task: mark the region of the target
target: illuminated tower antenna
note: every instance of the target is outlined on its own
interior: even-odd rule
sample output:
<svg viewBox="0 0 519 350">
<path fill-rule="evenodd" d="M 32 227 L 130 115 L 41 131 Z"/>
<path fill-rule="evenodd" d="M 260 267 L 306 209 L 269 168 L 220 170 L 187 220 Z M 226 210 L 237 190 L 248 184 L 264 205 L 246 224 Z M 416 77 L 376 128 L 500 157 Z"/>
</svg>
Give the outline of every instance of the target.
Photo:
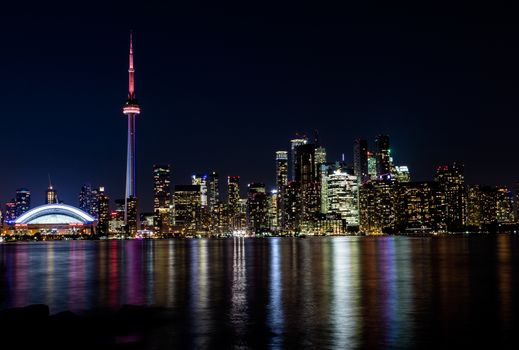
<svg viewBox="0 0 519 350">
<path fill-rule="evenodd" d="M 128 98 L 123 108 L 123 113 L 127 116 L 128 122 L 127 149 L 126 185 L 125 194 L 125 222 L 129 235 L 135 235 L 137 228 L 137 204 L 135 178 L 135 124 L 136 116 L 140 114 L 140 108 L 135 95 L 135 89 L 133 53 L 132 33 L 130 31 L 129 64 L 129 83 Z"/>
</svg>

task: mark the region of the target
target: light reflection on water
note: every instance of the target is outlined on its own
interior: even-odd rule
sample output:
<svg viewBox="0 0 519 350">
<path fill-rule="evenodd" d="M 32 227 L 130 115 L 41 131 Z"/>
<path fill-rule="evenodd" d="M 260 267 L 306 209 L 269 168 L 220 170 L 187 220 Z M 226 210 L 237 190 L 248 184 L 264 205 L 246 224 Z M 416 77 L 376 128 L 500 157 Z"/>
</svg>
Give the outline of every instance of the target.
<svg viewBox="0 0 519 350">
<path fill-rule="evenodd" d="M 174 329 L 161 330 L 159 343 L 178 344 L 196 348 L 252 346 L 274 348 L 402 348 L 444 346 L 450 341 L 476 344 L 484 334 L 503 341 L 518 328 L 518 293 L 519 238 L 503 235 L 495 237 L 461 238 L 351 237 L 299 239 L 295 238 L 200 240 L 70 241 L 0 244 L 0 306 L 4 308 L 39 303 L 49 304 L 52 313 L 68 310 L 82 312 L 98 308 L 116 308 L 123 304 L 154 305 L 171 309 L 183 322 Z"/>
</svg>

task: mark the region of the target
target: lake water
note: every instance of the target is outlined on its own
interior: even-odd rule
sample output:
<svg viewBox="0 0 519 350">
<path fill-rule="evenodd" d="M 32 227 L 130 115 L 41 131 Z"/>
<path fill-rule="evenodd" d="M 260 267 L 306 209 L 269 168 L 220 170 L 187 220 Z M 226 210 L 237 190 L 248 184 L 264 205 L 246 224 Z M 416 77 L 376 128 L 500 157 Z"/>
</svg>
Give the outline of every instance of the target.
<svg viewBox="0 0 519 350">
<path fill-rule="evenodd" d="M 0 309 L 37 303 L 48 304 L 52 314 L 65 310 L 84 313 L 94 309 L 115 309 L 124 304 L 160 306 L 172 311 L 181 322 L 155 331 L 149 340 L 152 349 L 178 345 L 183 348 L 336 348 L 440 348 L 485 345 L 502 348 L 518 346 L 519 316 L 519 237 L 508 235 L 492 236 L 415 238 L 403 237 L 338 237 L 308 238 L 148 240 L 72 241 L 0 243 Z"/>
</svg>

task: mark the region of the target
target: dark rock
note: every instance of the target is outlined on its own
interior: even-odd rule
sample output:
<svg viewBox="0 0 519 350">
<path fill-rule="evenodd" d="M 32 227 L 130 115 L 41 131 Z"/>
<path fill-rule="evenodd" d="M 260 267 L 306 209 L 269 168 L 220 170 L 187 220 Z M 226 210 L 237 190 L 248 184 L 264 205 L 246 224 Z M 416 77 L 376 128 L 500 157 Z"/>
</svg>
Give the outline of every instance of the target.
<svg viewBox="0 0 519 350">
<path fill-rule="evenodd" d="M 50 313 L 48 305 L 40 304 L 35 304 L 24 307 L 20 307 L 12 308 L 4 310 L 0 313 L 0 324 L 4 324 L 14 326 L 18 326 L 23 323 L 45 322 L 48 318 Z"/>
</svg>

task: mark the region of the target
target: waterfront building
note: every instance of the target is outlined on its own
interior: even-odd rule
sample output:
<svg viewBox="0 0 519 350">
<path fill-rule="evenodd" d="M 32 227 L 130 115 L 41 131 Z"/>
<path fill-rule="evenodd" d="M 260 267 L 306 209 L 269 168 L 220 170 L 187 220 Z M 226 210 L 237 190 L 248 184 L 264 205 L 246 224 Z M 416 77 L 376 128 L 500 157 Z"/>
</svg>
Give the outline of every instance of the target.
<svg viewBox="0 0 519 350">
<path fill-rule="evenodd" d="M 25 188 L 20 188 L 16 190 L 16 195 L 15 199 L 16 203 L 15 211 L 16 217 L 18 217 L 30 210 L 31 204 L 31 194 L 29 190 Z"/>
<path fill-rule="evenodd" d="M 436 172 L 434 180 L 439 183 L 440 190 L 445 199 L 446 211 L 446 219 L 447 229 L 450 231 L 458 231 L 464 228 L 466 221 L 466 196 L 465 189 L 464 168 L 462 164 L 456 162 L 451 165 L 444 165 L 436 167 Z"/>
<path fill-rule="evenodd" d="M 138 213 L 138 202 L 137 197 L 131 196 L 126 199 L 126 212 L 127 216 L 125 221 L 126 233 L 132 237 L 136 235 L 139 225 L 138 218 L 139 220 Z"/>
<path fill-rule="evenodd" d="M 200 185 L 175 185 L 174 200 L 175 226 L 181 235 L 187 235 L 192 234 L 199 230 L 201 226 L 201 195 Z"/>
<path fill-rule="evenodd" d="M 467 193 L 467 226 L 482 229 L 491 228 L 498 225 L 510 225 L 514 223 L 513 199 L 511 191 L 507 187 L 501 186 L 491 186 L 469 185 Z"/>
<path fill-rule="evenodd" d="M 125 233 L 124 212 L 124 206 L 125 202 L 123 198 L 122 200 L 122 212 L 117 211 L 117 210 L 110 213 L 110 219 L 108 225 L 108 232 L 110 235 L 114 235 L 121 234 Z"/>
<path fill-rule="evenodd" d="M 513 196 L 511 191 L 505 186 L 498 186 L 495 188 L 496 194 L 496 221 L 498 225 L 510 225 L 515 222 L 514 217 L 514 209 Z"/>
<path fill-rule="evenodd" d="M 109 198 L 106 194 L 104 187 L 99 187 L 98 194 L 98 202 L 97 200 L 98 208 L 98 222 L 97 229 L 98 233 L 104 234 L 108 234 L 109 232 L 110 211 Z"/>
<path fill-rule="evenodd" d="M 155 213 L 153 212 L 141 212 L 140 215 L 139 219 L 140 223 L 140 229 L 147 232 L 157 232 L 154 230 L 155 226 Z"/>
<path fill-rule="evenodd" d="M 269 229 L 268 214 L 268 199 L 264 183 L 252 183 L 248 185 L 248 194 L 246 208 L 247 226 L 251 232 L 256 234 L 264 232 Z"/>
<path fill-rule="evenodd" d="M 19 216 L 10 225 L 10 233 L 20 235 L 32 235 L 36 234 L 47 235 L 91 235 L 95 233 L 97 223 L 96 219 L 87 213 L 77 208 L 63 204 L 46 204 L 32 209 Z"/>
<path fill-rule="evenodd" d="M 395 183 L 383 180 L 369 182 L 361 186 L 359 193 L 359 204 L 360 230 L 366 233 L 377 234 L 394 232 L 397 226 L 398 221 L 397 212 L 397 193 L 395 190 Z"/>
<path fill-rule="evenodd" d="M 240 219 L 241 215 L 240 200 L 240 191 L 239 186 L 240 176 L 228 176 L 228 193 L 227 208 L 229 224 L 229 228 L 232 230 L 241 228 Z"/>
<path fill-rule="evenodd" d="M 301 223 L 302 206 L 301 195 L 301 186 L 299 182 L 294 181 L 290 181 L 287 186 L 285 193 L 285 226 L 284 230 L 288 233 L 300 233 Z"/>
<path fill-rule="evenodd" d="M 336 235 L 348 233 L 348 228 L 346 220 L 342 218 L 340 214 L 329 213 L 325 214 L 317 214 L 316 219 L 313 225 L 312 229 L 315 234 L 322 235 Z M 355 229 L 352 231 L 356 231 Z"/>
<path fill-rule="evenodd" d="M 272 190 L 268 195 L 268 226 L 271 232 L 278 231 L 282 228 L 279 219 L 279 214 L 280 210 L 278 207 L 279 203 L 282 203 L 282 200 L 280 200 L 278 190 Z"/>
<path fill-rule="evenodd" d="M 277 219 L 276 217 L 277 225 L 281 228 L 283 228 L 285 219 L 284 211 L 285 203 L 284 205 L 285 193 L 286 187 L 288 183 L 288 151 L 276 151 L 276 175 L 277 201 L 276 205 L 277 211 Z"/>
<path fill-rule="evenodd" d="M 308 231 L 310 226 L 311 221 L 315 219 L 315 215 L 320 212 L 321 203 L 320 198 L 320 185 L 315 160 L 315 144 L 304 144 L 296 148 L 296 161 L 295 165 L 296 169 L 295 177 L 295 181 L 300 183 L 302 211 L 301 216 L 301 223 L 305 231 Z"/>
<path fill-rule="evenodd" d="M 327 198 L 326 213 L 333 214 L 337 214 L 340 219 L 345 220 L 346 225 L 349 227 L 359 227 L 359 198 L 358 177 L 351 171 L 349 171 L 338 162 L 334 166 L 330 167 L 323 182 L 326 182 Z"/>
<path fill-rule="evenodd" d="M 153 231 L 156 233 L 167 233 L 171 230 L 173 212 L 172 211 L 171 177 L 171 172 L 170 165 L 156 165 L 153 166 L 154 196 L 154 204 L 153 208 L 154 218 Z"/>
<path fill-rule="evenodd" d="M 398 185 L 398 224 L 401 231 L 416 232 L 442 231 L 446 229 L 445 216 L 445 205 L 437 182 L 406 182 Z"/>
</svg>

